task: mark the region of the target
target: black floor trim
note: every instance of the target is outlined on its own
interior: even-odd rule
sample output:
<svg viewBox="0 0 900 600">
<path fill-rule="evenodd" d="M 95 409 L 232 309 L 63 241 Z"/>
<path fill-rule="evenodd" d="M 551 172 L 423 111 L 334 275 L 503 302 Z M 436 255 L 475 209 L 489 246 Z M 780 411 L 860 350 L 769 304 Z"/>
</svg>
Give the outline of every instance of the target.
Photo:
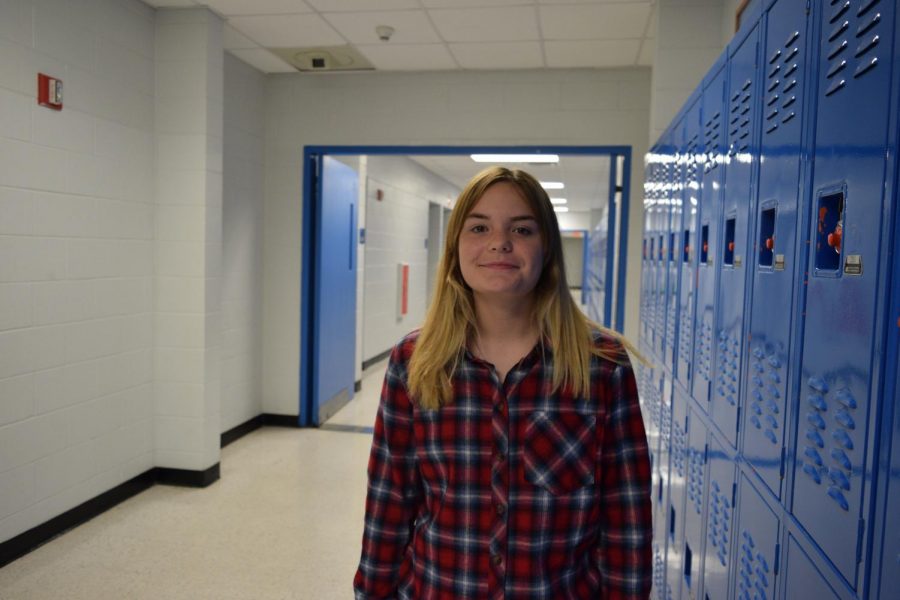
<svg viewBox="0 0 900 600">
<path fill-rule="evenodd" d="M 204 488 L 209 486 L 220 478 L 220 462 L 203 471 L 199 471 L 156 467 L 156 483 L 175 486 Z"/>
<path fill-rule="evenodd" d="M 369 367 L 381 361 L 390 356 L 393 348 L 389 348 L 381 353 L 366 360 L 362 361 L 362 369 L 365 370 Z"/>
<path fill-rule="evenodd" d="M 263 426 L 263 415 L 257 415 L 257 416 L 221 434 L 220 445 L 223 448 L 244 436 L 258 429 Z"/>
</svg>

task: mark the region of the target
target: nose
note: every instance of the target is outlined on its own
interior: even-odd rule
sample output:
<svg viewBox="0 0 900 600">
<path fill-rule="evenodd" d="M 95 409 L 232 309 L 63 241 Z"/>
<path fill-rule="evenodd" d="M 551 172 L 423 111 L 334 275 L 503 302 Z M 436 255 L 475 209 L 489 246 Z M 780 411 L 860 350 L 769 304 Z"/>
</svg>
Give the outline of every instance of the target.
<svg viewBox="0 0 900 600">
<path fill-rule="evenodd" d="M 511 249 L 511 242 L 509 236 L 506 232 L 497 232 L 492 238 L 490 244 L 490 250 L 498 252 L 509 252 Z"/>
</svg>

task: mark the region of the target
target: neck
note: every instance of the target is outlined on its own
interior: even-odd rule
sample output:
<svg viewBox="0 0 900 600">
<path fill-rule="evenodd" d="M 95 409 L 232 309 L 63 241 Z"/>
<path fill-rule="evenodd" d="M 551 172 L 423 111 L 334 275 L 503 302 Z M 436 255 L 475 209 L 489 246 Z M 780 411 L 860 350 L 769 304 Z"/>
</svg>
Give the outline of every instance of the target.
<svg viewBox="0 0 900 600">
<path fill-rule="evenodd" d="M 492 301 L 492 299 L 482 298 L 476 295 L 474 303 L 479 337 L 482 340 L 509 341 L 527 338 L 536 339 L 539 330 L 533 320 L 533 301 L 530 297 L 524 300 L 514 301 L 506 300 Z"/>
</svg>

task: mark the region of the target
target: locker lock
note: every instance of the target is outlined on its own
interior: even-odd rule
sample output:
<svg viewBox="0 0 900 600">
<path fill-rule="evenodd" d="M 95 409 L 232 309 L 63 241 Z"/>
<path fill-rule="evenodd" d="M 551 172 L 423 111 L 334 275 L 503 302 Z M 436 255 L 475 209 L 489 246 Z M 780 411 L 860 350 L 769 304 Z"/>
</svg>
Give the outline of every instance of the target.
<svg viewBox="0 0 900 600">
<path fill-rule="evenodd" d="M 734 242 L 732 241 L 728 243 L 728 250 L 731 252 L 735 251 L 734 250 Z"/>
<path fill-rule="evenodd" d="M 708 244 L 709 243 L 705 242 L 703 244 L 703 251 L 704 253 L 708 252 Z"/>
<path fill-rule="evenodd" d="M 770 237 L 766 239 L 765 244 L 767 250 L 773 250 L 774 246 L 774 237 Z"/>
<path fill-rule="evenodd" d="M 827 241 L 828 245 L 834 249 L 836 253 L 840 254 L 841 250 L 842 236 L 842 225 L 839 221 L 836 226 L 834 231 L 827 236 Z"/>
</svg>

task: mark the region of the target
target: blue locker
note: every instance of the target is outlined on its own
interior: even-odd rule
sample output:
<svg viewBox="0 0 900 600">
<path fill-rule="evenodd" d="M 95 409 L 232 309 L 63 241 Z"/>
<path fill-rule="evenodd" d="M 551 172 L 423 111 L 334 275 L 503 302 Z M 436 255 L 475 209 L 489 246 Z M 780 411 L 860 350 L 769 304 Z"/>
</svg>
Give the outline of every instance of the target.
<svg viewBox="0 0 900 600">
<path fill-rule="evenodd" d="M 840 598 L 798 543 L 793 536 L 788 536 L 784 573 L 785 583 L 785 594 L 781 597 L 792 600 L 839 600 Z M 890 598 L 890 595 L 883 598 Z"/>
<path fill-rule="evenodd" d="M 675 356 L 679 299 L 681 255 L 677 250 L 680 246 L 680 235 L 683 214 L 682 205 L 683 167 L 680 152 L 682 131 L 680 125 L 673 129 L 673 145 L 670 156 L 670 178 L 667 195 L 667 203 L 669 218 L 665 236 L 665 256 L 667 276 L 666 298 L 665 302 L 666 320 L 663 348 L 663 362 L 671 372 L 676 373 Z"/>
<path fill-rule="evenodd" d="M 708 449 L 707 442 L 708 434 L 706 426 L 692 407 L 688 413 L 689 426 L 685 464 L 686 472 L 686 499 L 684 513 L 684 541 L 681 597 L 686 598 L 701 598 L 703 579 L 703 560 L 708 478 L 707 459 Z"/>
<path fill-rule="evenodd" d="M 805 6 L 792 0 L 779 0 L 769 9 L 762 65 L 765 89 L 760 106 L 763 113 L 759 168 L 759 189 L 752 256 L 753 280 L 749 331 L 746 410 L 743 415 L 743 455 L 776 495 L 780 496 L 784 471 L 785 417 L 787 413 L 788 371 L 791 358 L 791 340 L 793 308 L 796 297 L 796 247 L 799 200 L 801 192 L 801 152 L 806 101 L 808 24 Z"/>
<path fill-rule="evenodd" d="M 642 330 L 642 338 L 648 349 L 652 351 L 655 333 L 656 263 L 656 198 L 658 191 L 658 177 L 659 165 L 653 157 L 658 153 L 657 149 L 651 156 L 651 160 L 647 169 L 647 181 L 645 185 L 644 218 L 644 237 L 643 244 L 644 256 L 642 276 L 643 283 L 641 312 Z"/>
<path fill-rule="evenodd" d="M 677 386 L 674 391 L 672 412 L 671 437 L 669 497 L 667 527 L 665 534 L 667 542 L 666 569 L 666 586 L 668 597 L 679 598 L 684 566 L 684 517 L 686 505 L 687 449 L 689 423 L 688 418 L 688 399 Z"/>
<path fill-rule="evenodd" d="M 670 467 L 669 463 L 671 440 L 671 392 L 672 388 L 670 379 L 663 374 L 662 381 L 662 392 L 659 397 L 659 416 L 660 426 L 656 465 L 659 472 L 656 491 L 657 501 L 654 505 L 654 518 L 655 534 L 658 539 L 665 539 L 666 525 L 668 514 L 668 496 L 670 481 Z"/>
<path fill-rule="evenodd" d="M 729 580 L 729 570 L 733 562 L 731 550 L 736 491 L 735 470 L 736 458 L 732 450 L 726 446 L 720 444 L 714 436 L 710 436 L 709 456 L 708 516 L 705 523 L 706 547 L 704 564 L 703 589 L 705 596 L 708 600 L 724 600 L 728 598 Z"/>
<path fill-rule="evenodd" d="M 686 390 L 691 390 L 694 333 L 695 289 L 695 281 L 698 255 L 697 242 L 702 164 L 699 156 L 701 139 L 700 104 L 698 96 L 689 101 L 690 107 L 686 113 L 683 123 L 683 139 L 684 187 L 682 198 L 683 217 L 676 259 L 681 262 L 678 307 L 678 349 L 676 365 L 676 378 Z"/>
<path fill-rule="evenodd" d="M 702 151 L 703 159 L 701 181 L 698 244 L 698 268 L 697 273 L 695 339 L 694 349 L 692 395 L 707 411 L 713 374 L 713 353 L 715 318 L 716 276 L 716 251 L 718 235 L 718 218 L 722 192 L 721 188 L 726 135 L 723 109 L 726 71 L 723 63 L 713 77 L 705 83 L 701 102 L 702 138 L 703 142 Z"/>
<path fill-rule="evenodd" d="M 758 155 L 758 143 L 756 139 L 760 95 L 757 77 L 758 27 L 756 27 L 735 50 L 729 62 L 729 79 L 727 99 L 727 115 L 728 145 L 725 172 L 725 191 L 720 220 L 722 242 L 718 248 L 719 272 L 716 322 L 715 373 L 711 414 L 714 421 L 732 445 L 736 448 L 740 397 L 741 371 L 744 341 L 744 306 L 747 265 L 749 250 L 749 222 L 755 185 L 753 177 Z"/>
<path fill-rule="evenodd" d="M 740 480 L 738 507 L 737 533 L 735 552 L 735 587 L 733 595 L 737 600 L 753 599 L 768 600 L 775 598 L 777 589 L 776 578 L 779 566 L 779 525 L 778 518 L 765 503 L 745 475 Z"/>
<path fill-rule="evenodd" d="M 669 190 L 672 174 L 672 167 L 669 162 L 671 153 L 671 144 L 668 140 L 662 146 L 664 158 L 659 170 L 659 194 L 656 201 L 654 233 L 655 237 L 656 257 L 656 280 L 655 287 L 656 291 L 654 313 L 655 317 L 653 350 L 656 356 L 664 362 L 664 349 L 666 330 L 666 310 L 668 275 L 666 240 L 669 228 L 670 214 L 670 208 L 668 204 Z"/>
<path fill-rule="evenodd" d="M 858 589 L 860 562 L 865 541 L 866 480 L 872 469 L 872 455 L 867 456 L 868 426 L 877 391 L 872 380 L 879 286 L 878 273 L 884 258 L 881 235 L 883 211 L 895 3 L 887 0 L 848 0 L 836 3 L 828 1 L 821 5 L 817 106 L 811 203 L 806 225 L 809 229 L 808 279 L 802 344 L 801 375 L 792 512 L 853 589 Z"/>
</svg>

